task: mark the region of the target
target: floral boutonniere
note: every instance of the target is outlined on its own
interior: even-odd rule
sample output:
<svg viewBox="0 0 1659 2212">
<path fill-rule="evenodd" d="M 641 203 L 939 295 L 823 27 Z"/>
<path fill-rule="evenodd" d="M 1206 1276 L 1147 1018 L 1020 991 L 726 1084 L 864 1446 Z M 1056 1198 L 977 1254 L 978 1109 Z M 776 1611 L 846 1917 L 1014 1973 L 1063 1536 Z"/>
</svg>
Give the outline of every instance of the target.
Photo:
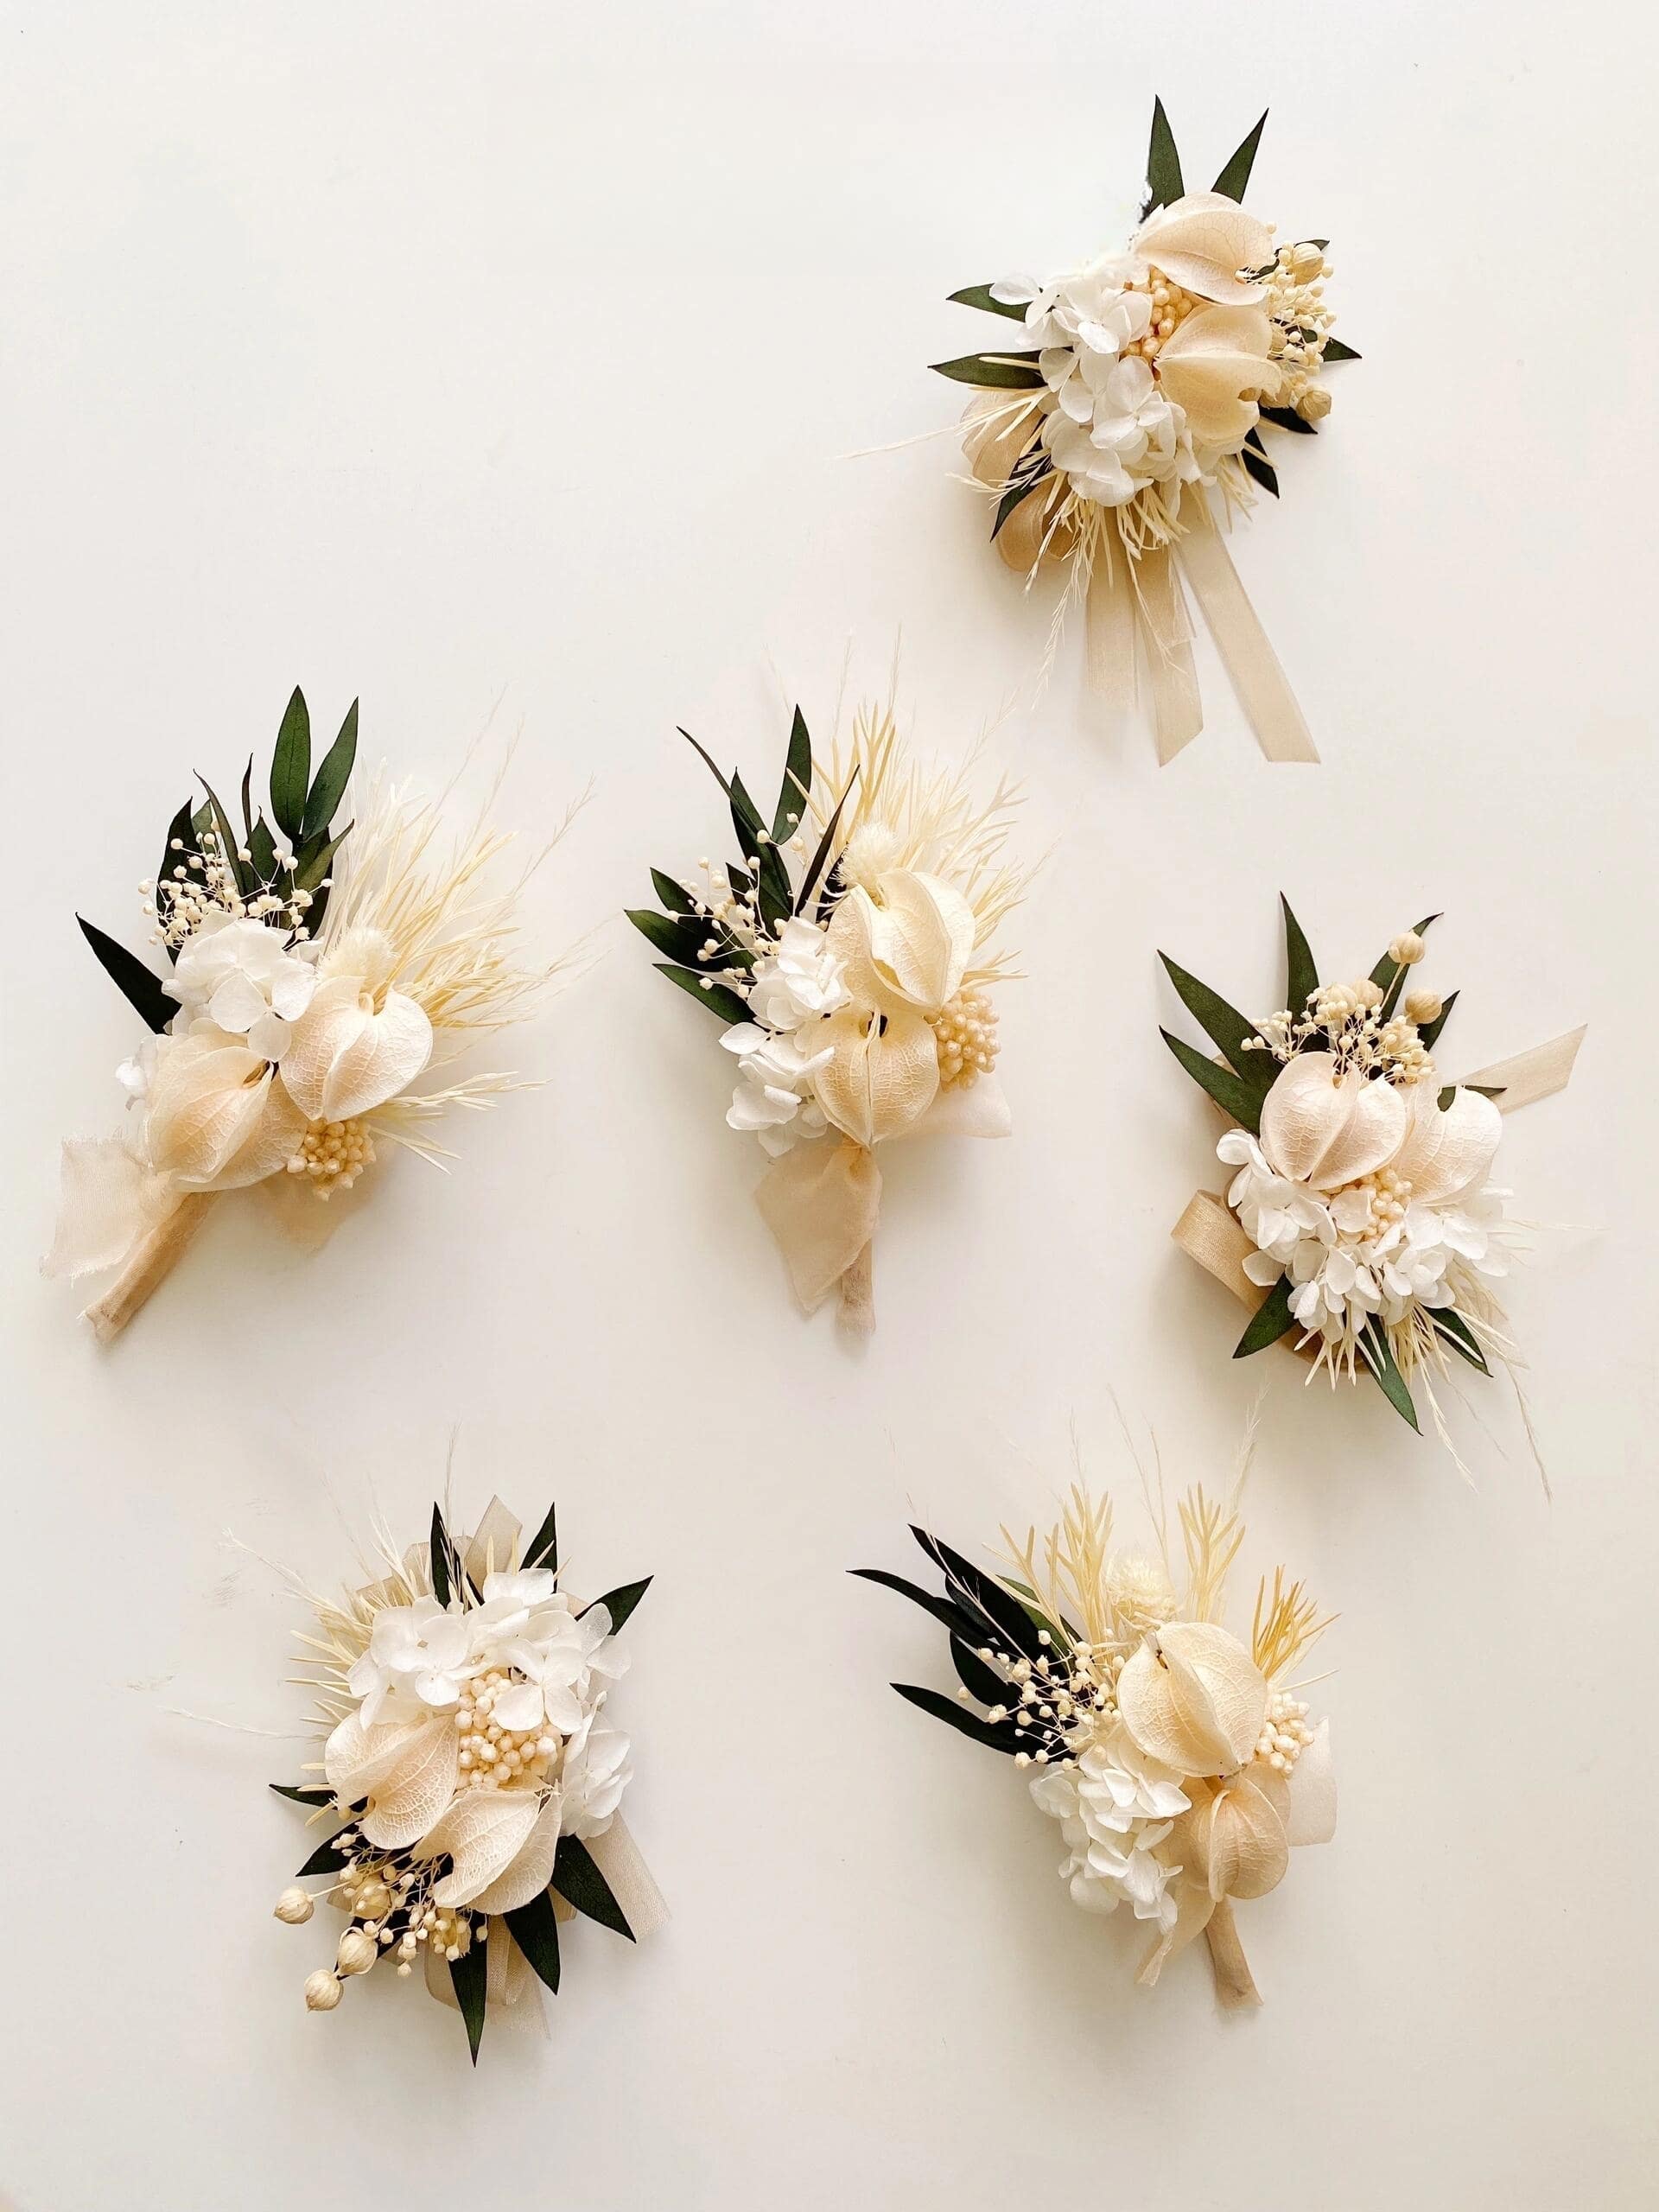
<svg viewBox="0 0 1659 2212">
<path fill-rule="evenodd" d="M 627 917 L 662 953 L 659 969 L 720 1019 L 738 1077 L 728 1123 L 756 1137 L 771 1161 L 757 1200 L 787 1260 L 797 1294 L 809 1311 L 838 1288 L 842 1318 L 856 1329 L 873 1327 L 872 1252 L 882 1185 L 875 1150 L 893 1139 L 946 1134 L 999 1137 L 1011 1122 L 997 1076 L 997 1015 L 993 990 L 1011 976 L 1009 956 L 995 944 L 1002 922 L 1024 893 L 1027 874 L 1003 856 L 1016 791 L 1003 783 L 980 805 L 962 775 L 925 768 L 908 757 L 890 711 L 861 713 L 849 747 L 816 761 L 805 721 L 796 710 L 778 804 L 763 816 L 736 772 L 728 779 L 697 746 L 728 798 L 740 855 L 721 868 L 703 863 L 690 887 L 657 869 L 652 880 L 664 912 L 634 910 Z"/>
<path fill-rule="evenodd" d="M 1219 1998 L 1229 2007 L 1260 2002 L 1234 1920 L 1234 1904 L 1265 1896 L 1285 1878 L 1293 1847 L 1327 1841 L 1335 1831 L 1336 1800 L 1326 1721 L 1313 1722 L 1294 1676 L 1300 1661 L 1328 1624 L 1303 1588 L 1277 1571 L 1259 1586 L 1248 1640 L 1224 1626 L 1226 1580 L 1244 1535 L 1236 1510 L 1196 1490 L 1179 1502 L 1183 1558 L 1174 1561 L 1160 1513 L 1155 1559 L 1115 1549 L 1110 1502 L 1076 1487 L 1054 1529 L 1017 1543 L 1004 1529 L 1002 1562 L 988 1573 L 918 1527 L 911 1531 L 944 1581 L 943 1596 L 879 1568 L 854 1571 L 912 1599 L 945 1628 L 960 1686 L 954 1695 L 895 1682 L 899 1695 L 982 1745 L 1013 1758 L 1039 1808 L 1059 1826 L 1065 1850 L 1058 1872 L 1080 1909 L 1108 1916 L 1122 1905 L 1153 1936 L 1136 1979 L 1151 1986 L 1168 1959 L 1201 1933 L 1207 1936 Z"/>
<path fill-rule="evenodd" d="M 306 1783 L 270 1786 L 334 1826 L 275 1905 L 278 1920 L 303 1924 L 321 1900 L 346 1916 L 331 1966 L 311 1973 L 304 1993 L 311 2011 L 337 2008 L 347 1981 L 384 1962 L 406 1979 L 420 1969 L 429 1992 L 461 2012 L 474 2063 L 487 2012 L 561 1980 L 559 1926 L 583 1914 L 632 1942 L 661 1923 L 664 1904 L 617 1812 L 631 1776 L 629 1738 L 605 1714 L 611 1686 L 626 1671 L 626 1656 L 615 1640 L 648 1587 L 649 1577 L 582 1605 L 564 1587 L 553 1509 L 530 1541 L 497 1499 L 469 1541 L 456 1541 L 435 1505 L 429 1541 L 401 1554 L 385 1543 L 374 1580 L 334 1600 L 304 1593 L 315 1611 L 315 1630 L 299 1637 L 322 1745 Z"/>
<path fill-rule="evenodd" d="M 130 1116 L 121 1138 L 64 1143 L 60 1215 L 48 1273 L 120 1272 L 86 1314 L 101 1341 L 118 1334 L 181 1256 L 213 1196 L 255 1185 L 288 1202 L 289 1227 L 314 1240 L 389 1145 L 442 1161 L 435 1125 L 454 1109 L 479 1109 L 516 1084 L 509 1074 L 448 1075 L 459 1053 L 526 1013 L 558 968 L 526 964 L 515 943 L 524 873 L 499 880 L 498 858 L 512 840 L 480 815 L 443 849 L 446 808 L 378 781 L 354 806 L 349 799 L 358 745 L 357 702 L 314 771 L 308 703 L 296 689 L 283 715 L 270 769 L 268 805 L 256 803 L 250 760 L 235 817 L 206 781 L 202 804 L 187 798 L 167 829 L 156 875 L 139 887 L 161 972 L 86 920 L 80 925 L 92 950 L 150 1034 L 118 1071 Z"/>
<path fill-rule="evenodd" d="M 1155 104 L 1140 225 L 1124 247 L 1046 280 L 1021 276 L 952 293 L 951 300 L 1021 324 L 1017 341 L 935 365 L 941 374 L 977 388 L 965 416 L 967 456 L 992 505 L 991 535 L 1006 563 L 1032 578 L 1046 563 L 1068 570 L 1056 628 L 1071 604 L 1086 604 L 1091 675 L 1100 689 L 1127 698 L 1146 670 L 1160 760 L 1168 761 L 1203 727 L 1182 583 L 1200 605 L 1263 750 L 1274 760 L 1317 760 L 1306 724 L 1219 537 L 1208 494 L 1214 490 L 1226 521 L 1280 484 L 1263 432 L 1313 433 L 1332 406 L 1325 367 L 1358 356 L 1333 334 L 1325 239 L 1275 244 L 1273 227 L 1243 207 L 1265 113 L 1206 192 L 1189 193 L 1161 101 Z"/>
<path fill-rule="evenodd" d="M 1306 937 L 1284 900 L 1287 1007 L 1258 1025 L 1162 955 L 1178 995 L 1221 1056 L 1215 1059 L 1164 1030 L 1171 1052 L 1230 1119 L 1216 1154 L 1235 1173 L 1224 1199 L 1205 1192 L 1194 1197 L 1173 1233 L 1183 1247 L 1255 1310 L 1234 1355 L 1243 1357 L 1289 1338 L 1332 1382 L 1368 1376 L 1414 1429 L 1420 1395 L 1450 1446 L 1434 1385 L 1460 1363 L 1482 1375 L 1519 1363 L 1499 1295 L 1514 1242 L 1500 1190 L 1491 1179 L 1504 1114 L 1564 1087 L 1584 1029 L 1455 1084 L 1446 1081 L 1433 1057 L 1459 994 L 1408 986 L 1435 915 L 1396 936 L 1367 976 L 1321 984 Z"/>
</svg>

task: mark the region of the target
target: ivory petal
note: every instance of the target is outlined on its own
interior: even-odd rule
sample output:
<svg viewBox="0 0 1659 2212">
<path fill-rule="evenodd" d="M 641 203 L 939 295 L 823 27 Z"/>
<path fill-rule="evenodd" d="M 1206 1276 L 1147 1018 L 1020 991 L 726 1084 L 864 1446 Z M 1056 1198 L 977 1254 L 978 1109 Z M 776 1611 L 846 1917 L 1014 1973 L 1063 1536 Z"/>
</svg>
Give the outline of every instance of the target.
<svg viewBox="0 0 1659 2212">
<path fill-rule="evenodd" d="M 1444 1201 L 1484 1182 L 1491 1167 L 1502 1134 L 1503 1120 L 1496 1103 L 1478 1092 L 1459 1087 L 1446 1111 L 1440 1114 L 1433 1083 L 1416 1086 L 1413 1095 L 1418 1127 L 1431 1122 L 1438 1128 L 1438 1140 L 1429 1155 L 1414 1166 L 1404 1164 L 1413 1149 L 1409 1135 L 1397 1166 L 1412 1179 L 1412 1198 L 1429 1205 Z"/>
<path fill-rule="evenodd" d="M 1407 1126 L 1408 1110 L 1402 1092 L 1393 1084 L 1351 1074 L 1336 1080 L 1334 1056 L 1314 1052 L 1296 1056 L 1283 1069 L 1268 1092 L 1262 1110 L 1261 1137 L 1264 1152 L 1274 1168 L 1290 1179 L 1331 1190 L 1387 1164 L 1397 1151 Z"/>
<path fill-rule="evenodd" d="M 938 1090 L 938 1052 L 932 1029 L 921 1015 L 907 1009 L 886 1014 L 853 1005 L 798 1033 L 805 1050 L 830 1048 L 831 1058 L 813 1077 L 815 1093 L 827 1117 L 855 1142 L 868 1148 L 909 1127 L 928 1109 Z"/>
<path fill-rule="evenodd" d="M 1284 1821 L 1269 1798 L 1248 1775 L 1239 1775 L 1217 1791 L 1211 1803 L 1208 1848 L 1208 1882 L 1212 1897 L 1255 1898 L 1268 1893 L 1283 1878 L 1288 1866 L 1288 1846 Z"/>
<path fill-rule="evenodd" d="M 1162 344 L 1158 359 L 1159 380 L 1169 399 L 1184 408 L 1192 435 L 1200 445 L 1236 448 L 1258 418 L 1257 396 L 1278 391 L 1281 374 L 1268 355 L 1270 340 L 1268 317 L 1261 308 L 1211 305 L 1191 314 Z"/>
<path fill-rule="evenodd" d="M 387 993 L 381 1010 L 372 1016 L 353 1041 L 332 1063 L 323 1085 L 323 1116 L 329 1121 L 344 1121 L 369 1113 L 404 1090 L 428 1065 L 433 1048 L 432 1026 L 423 1009 L 413 1000 L 396 991 Z"/>
<path fill-rule="evenodd" d="M 417 1841 L 436 1821 L 454 1796 L 457 1780 L 459 1741 L 452 1716 L 445 1713 L 423 1725 L 409 1738 L 396 1762 L 369 1789 L 369 1807 L 357 1824 L 368 1841 L 380 1848 L 398 1851 Z"/>
<path fill-rule="evenodd" d="M 297 1020 L 282 1064 L 283 1084 L 308 1121 L 324 1118 L 324 1084 L 336 1056 L 353 1042 L 370 1015 L 361 1002 L 364 994 L 362 979 L 356 975 L 330 976 L 320 983 L 305 1014 Z"/>
<path fill-rule="evenodd" d="M 503 1872 L 470 1900 L 473 1910 L 498 1914 L 516 1910 L 545 1891 L 550 1883 L 561 1828 L 563 1804 L 556 1790 L 544 1803 L 524 1843 Z"/>
<path fill-rule="evenodd" d="M 1272 1167 L 1292 1181 L 1310 1182 L 1321 1155 L 1334 1137 L 1347 1113 L 1347 1096 L 1335 1078 L 1335 1058 L 1327 1052 L 1298 1054 L 1285 1065 L 1269 1089 L 1262 1109 L 1260 1134 L 1262 1148 Z"/>
<path fill-rule="evenodd" d="M 192 1188 L 207 1188 L 253 1132 L 264 1109 L 271 1077 L 265 1064 L 238 1041 L 220 1044 L 190 1034 L 159 1053 L 146 1112 L 145 1135 L 152 1166 Z"/>
<path fill-rule="evenodd" d="M 240 1146 L 213 1179 L 213 1186 L 216 1191 L 245 1187 L 270 1179 L 283 1170 L 304 1134 L 308 1123 L 277 1077 L 267 1085 L 264 1110 Z"/>
<path fill-rule="evenodd" d="M 1388 1163 L 1396 1154 L 1407 1123 L 1408 1111 L 1402 1091 L 1385 1080 L 1355 1077 L 1349 1115 L 1321 1156 L 1313 1180 L 1320 1187 L 1332 1190 L 1373 1172 Z"/>
<path fill-rule="evenodd" d="M 479 1789 L 455 1798 L 423 1839 L 422 1856 L 429 1857 L 448 1852 L 454 1862 L 451 1872 L 435 1885 L 431 1894 L 437 1904 L 452 1906 L 467 1905 L 506 1872 L 530 1838 L 543 1809 L 537 1794 L 528 1789 Z"/>
<path fill-rule="evenodd" d="M 1264 266 L 1274 257 L 1272 234 L 1265 225 L 1224 195 L 1212 192 L 1188 194 L 1154 213 L 1135 236 L 1131 247 L 1185 289 L 1207 300 L 1243 305 L 1260 301 L 1262 287 L 1240 276 L 1238 271 Z"/>
<path fill-rule="evenodd" d="M 1268 1692 L 1265 1679 L 1242 1643 L 1214 1623 L 1173 1621 L 1161 1626 L 1131 1657 L 1120 1677 L 1118 1697 L 1121 1719 L 1142 1751 L 1186 1776 L 1217 1776 L 1243 1764 L 1250 1756 L 1265 1718 Z"/>
<path fill-rule="evenodd" d="M 424 1736 L 431 1722 L 389 1721 L 365 1727 L 355 1712 L 339 1723 L 326 1741 L 322 1767 L 329 1786 L 341 1803 L 351 1803 L 368 1796 L 398 1772 L 416 1739 Z"/>
<path fill-rule="evenodd" d="M 937 1013 L 956 995 L 974 944 L 976 926 L 972 908 L 959 891 L 941 879 L 913 869 L 893 869 L 879 878 L 870 918 L 871 957 L 879 979 L 891 996 L 928 1013 Z"/>
</svg>

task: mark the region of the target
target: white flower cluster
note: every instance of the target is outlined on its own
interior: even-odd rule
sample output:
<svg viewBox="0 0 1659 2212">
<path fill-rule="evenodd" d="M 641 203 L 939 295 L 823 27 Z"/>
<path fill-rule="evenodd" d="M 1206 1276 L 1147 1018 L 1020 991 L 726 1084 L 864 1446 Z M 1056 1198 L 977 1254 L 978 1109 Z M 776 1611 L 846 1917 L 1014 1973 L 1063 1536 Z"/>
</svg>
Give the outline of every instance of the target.
<svg viewBox="0 0 1659 2212">
<path fill-rule="evenodd" d="M 1026 350 L 1034 349 L 1043 384 L 1038 434 L 1053 465 L 1078 499 L 1107 508 L 1122 508 L 1154 487 L 1209 480 L 1224 457 L 1237 454 L 1257 421 L 1262 400 L 1288 403 L 1310 423 L 1328 410 L 1328 396 L 1316 380 L 1330 318 L 1319 297 L 1325 270 L 1321 251 L 1302 245 L 1275 251 L 1270 229 L 1222 194 L 1191 194 L 1153 213 L 1127 248 L 1043 282 L 1020 276 L 991 286 L 991 299 L 1005 308 L 1024 309 Z"/>
<path fill-rule="evenodd" d="M 1191 1807 L 1179 1775 L 1142 1755 L 1122 1726 L 1071 1763 L 1045 1766 L 1030 1782 L 1031 1794 L 1040 1808 L 1059 1822 L 1071 1853 L 1059 1870 L 1075 1904 L 1103 1915 L 1127 1902 L 1137 1920 L 1155 1921 L 1161 1935 L 1173 1929 L 1177 1906 L 1168 1887 L 1172 1874 L 1180 1872 L 1156 1855 L 1178 1816 Z"/>
<path fill-rule="evenodd" d="M 619 1731 L 595 1726 L 609 1684 L 626 1672 L 627 1655 L 612 1637 L 610 1615 L 601 1605 L 578 1615 L 549 1569 L 486 1575 L 480 1603 L 462 1608 L 442 1606 L 434 1596 L 385 1608 L 375 1618 L 367 1648 L 346 1676 L 361 1730 L 395 1726 L 418 1731 L 441 1713 L 456 1732 L 455 1788 L 509 1789 L 557 1786 L 563 1802 L 563 1830 L 578 1834 L 599 1832 L 615 1811 L 629 1776 L 629 1738 Z"/>
<path fill-rule="evenodd" d="M 1497 1235 L 1505 1193 L 1486 1183 L 1502 1127 L 1496 1109 L 1480 1093 L 1459 1089 L 1444 1109 L 1428 1085 L 1395 1086 L 1379 1075 L 1336 1074 L 1333 1056 L 1315 1052 L 1293 1058 L 1276 1080 L 1262 1108 L 1261 1136 L 1230 1129 L 1217 1144 L 1217 1157 L 1237 1170 L 1227 1198 L 1255 1249 L 1243 1263 L 1249 1280 L 1269 1287 L 1285 1275 L 1291 1285 L 1290 1313 L 1302 1329 L 1332 1346 L 1350 1346 L 1373 1316 L 1389 1330 L 1407 1326 L 1420 1308 L 1432 1312 L 1456 1307 L 1473 1279 L 1502 1277 L 1508 1260 Z"/>
<path fill-rule="evenodd" d="M 829 1123 L 812 1090 L 812 1077 L 830 1058 L 830 1045 L 803 1050 L 796 1032 L 838 1011 L 849 1000 L 842 961 L 830 946 L 827 931 L 798 915 L 785 921 L 772 950 L 754 963 L 748 1004 L 753 1019 L 727 1029 L 721 1041 L 739 1060 L 739 1079 L 726 1120 L 734 1128 L 755 1134 L 769 1155 L 778 1156 L 802 1140 L 823 1135 Z"/>
</svg>

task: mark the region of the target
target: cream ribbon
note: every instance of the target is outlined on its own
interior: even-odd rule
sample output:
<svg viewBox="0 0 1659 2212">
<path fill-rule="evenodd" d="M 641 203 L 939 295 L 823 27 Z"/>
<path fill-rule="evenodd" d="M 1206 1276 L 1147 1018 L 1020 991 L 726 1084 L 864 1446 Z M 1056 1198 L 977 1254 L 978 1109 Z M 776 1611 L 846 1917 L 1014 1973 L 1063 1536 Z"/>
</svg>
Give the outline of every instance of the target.
<svg viewBox="0 0 1659 2212">
<path fill-rule="evenodd" d="M 1220 1195 L 1202 1190 L 1193 1195 L 1172 1231 L 1173 1241 L 1253 1312 L 1264 1301 L 1262 1288 L 1244 1274 L 1243 1262 L 1255 1249 Z M 1464 1079 L 1465 1086 L 1502 1087 L 1502 1095 L 1493 1102 L 1505 1114 L 1560 1091 L 1567 1085 L 1586 1029 L 1586 1025 L 1510 1059 L 1492 1065 Z"/>
<path fill-rule="evenodd" d="M 185 1189 L 170 1173 L 154 1172 L 123 1139 L 65 1140 L 61 1150 L 60 1211 L 53 1248 L 42 1262 L 43 1273 L 72 1278 L 117 1269 L 110 1284 L 81 1313 L 100 1345 L 111 1342 L 143 1307 L 182 1257 L 204 1222 L 210 1205 L 232 1192 Z M 320 1249 L 365 1194 L 364 1182 L 321 1200 L 306 1179 L 279 1171 L 245 1188 L 253 1192 L 285 1237 L 308 1253 Z"/>
<path fill-rule="evenodd" d="M 882 1178 L 872 1152 L 847 1137 L 798 1146 L 772 1162 L 756 1192 L 758 1207 L 783 1252 L 798 1299 L 811 1313 L 839 1286 L 842 1294 L 842 1313 L 849 1326 L 867 1332 L 874 1325 L 870 1272 L 873 1242 L 878 1221 Z"/>
<path fill-rule="evenodd" d="M 1118 541 L 1090 569 L 1085 614 L 1090 680 L 1097 690 L 1116 696 L 1138 697 L 1141 669 L 1146 671 L 1159 760 L 1165 766 L 1203 728 L 1203 713 L 1192 657 L 1191 625 L 1182 584 L 1198 603 L 1263 753 L 1271 761 L 1317 763 L 1319 758 L 1298 703 L 1228 553 L 1202 486 L 1188 486 L 1181 502 L 1176 533 L 1166 545 L 1148 548 L 1133 557 Z"/>
<path fill-rule="evenodd" d="M 670 1917 L 666 1904 L 620 1813 L 602 1834 L 583 1840 L 638 1942 L 657 1930 Z M 544 2013 L 539 2001 L 543 1985 L 514 1940 L 505 1916 L 488 1916 L 486 2012 L 514 2006 L 528 1993 L 539 1999 L 531 2015 L 545 2030 Z M 490 1572 L 506 1571 L 516 1558 L 523 1525 L 498 1496 L 493 1497 L 461 1554 L 467 1575 L 479 1585 Z M 436 1960 L 427 1946 L 424 1969 L 429 1994 L 459 2010 L 447 1962 Z M 411 1546 L 404 1554 L 405 1573 L 417 1584 L 430 1584 L 430 1544 L 425 1541 Z M 383 1580 L 365 1586 L 358 1594 L 370 1602 L 391 1596 L 392 1584 Z M 556 1916 L 562 1924 L 575 1917 L 575 1909 L 554 1891 L 550 1894 Z"/>
</svg>

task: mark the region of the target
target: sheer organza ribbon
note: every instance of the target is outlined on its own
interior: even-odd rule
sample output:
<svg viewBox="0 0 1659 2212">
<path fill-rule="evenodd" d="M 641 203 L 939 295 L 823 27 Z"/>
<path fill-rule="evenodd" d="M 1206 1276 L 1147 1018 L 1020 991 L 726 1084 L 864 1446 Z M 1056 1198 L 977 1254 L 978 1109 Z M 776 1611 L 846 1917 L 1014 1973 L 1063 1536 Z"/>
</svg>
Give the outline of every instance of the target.
<svg viewBox="0 0 1659 2212">
<path fill-rule="evenodd" d="M 1090 568 L 1085 607 L 1090 683 L 1105 696 L 1136 699 L 1145 676 L 1159 759 L 1165 766 L 1202 730 L 1204 715 L 1192 650 L 1192 632 L 1185 595 L 1189 592 L 1201 611 L 1261 748 L 1270 761 L 1317 763 L 1319 758 L 1297 700 L 1231 561 L 1202 486 L 1188 486 L 1180 505 L 1177 535 L 1133 556 L 1107 535 Z"/>
<path fill-rule="evenodd" d="M 1139 699 L 1145 681 L 1160 762 L 1166 765 L 1204 727 L 1186 594 L 1198 605 L 1262 752 L 1273 762 L 1318 763 L 1319 756 L 1299 704 L 1227 551 L 1203 485 L 1186 485 L 1173 513 L 1165 505 L 1154 531 L 1131 548 L 1120 533 L 1115 512 L 1094 507 L 1085 527 L 1052 518 L 1047 501 L 1057 479 L 1015 505 L 995 536 L 999 551 L 1008 566 L 1031 577 L 1041 565 L 1082 560 L 1089 563 L 1085 606 L 1087 658 L 1091 685 L 1104 696 L 1124 702 Z M 985 391 L 970 401 L 963 416 L 964 450 L 977 480 L 1001 494 L 1031 441 L 1041 404 L 1031 397 Z"/>
<path fill-rule="evenodd" d="M 213 1203 L 239 1192 L 189 1188 L 175 1176 L 150 1168 L 140 1152 L 121 1138 L 67 1139 L 62 1144 L 59 1211 L 54 1243 L 41 1264 L 44 1274 L 73 1279 L 116 1270 L 108 1286 L 83 1309 L 82 1316 L 100 1344 L 110 1343 L 138 1313 L 189 1248 Z M 321 1200 L 305 1179 L 279 1172 L 241 1188 L 251 1192 L 285 1238 L 308 1252 L 320 1249 L 360 1201 L 372 1178 Z"/>
<path fill-rule="evenodd" d="M 1193 1194 L 1171 1233 L 1174 1243 L 1252 1311 L 1262 1304 L 1263 1290 L 1244 1273 L 1243 1261 L 1255 1249 L 1221 1195 L 1203 1190 Z M 1465 1087 L 1482 1086 L 1501 1091 L 1493 1102 L 1504 1115 L 1563 1090 L 1568 1083 L 1586 1025 L 1516 1056 L 1487 1067 L 1463 1079 Z"/>
<path fill-rule="evenodd" d="M 621 1815 L 617 1813 L 604 1833 L 584 1839 L 587 1848 L 609 1886 L 636 1942 L 656 1931 L 669 1918 L 667 1905 Z M 538 2001 L 519 2016 L 546 2027 L 539 1995 L 543 1986 L 513 1938 L 506 1919 L 494 1915 L 487 1916 L 486 2011 L 514 2007 L 528 1993 Z M 499 1497 L 493 1497 L 461 1554 L 467 1575 L 478 1586 L 490 1572 L 504 1571 L 518 1558 L 522 1524 Z M 436 1958 L 428 1946 L 423 1967 L 429 1994 L 459 2010 L 447 1962 Z M 424 1541 L 409 1548 L 404 1555 L 406 1577 L 418 1587 L 430 1586 L 430 1546 Z M 556 1917 L 562 1924 L 576 1917 L 575 1910 L 556 1891 L 549 1892 Z M 367 1586 L 358 1594 L 368 1600 L 392 1597 L 392 1585 L 383 1581 Z"/>
<path fill-rule="evenodd" d="M 849 1137 L 834 1135 L 793 1148 L 773 1161 L 756 1191 L 757 1205 L 783 1253 L 798 1300 L 810 1313 L 838 1289 L 841 1320 L 849 1328 L 866 1334 L 874 1329 L 873 1249 L 879 1217 L 883 1178 L 872 1150 Z M 889 1144 L 932 1135 L 1004 1136 L 1012 1127 L 1006 1094 L 993 1076 L 974 1084 L 940 1090 L 911 1127 L 887 1138 Z"/>
</svg>

